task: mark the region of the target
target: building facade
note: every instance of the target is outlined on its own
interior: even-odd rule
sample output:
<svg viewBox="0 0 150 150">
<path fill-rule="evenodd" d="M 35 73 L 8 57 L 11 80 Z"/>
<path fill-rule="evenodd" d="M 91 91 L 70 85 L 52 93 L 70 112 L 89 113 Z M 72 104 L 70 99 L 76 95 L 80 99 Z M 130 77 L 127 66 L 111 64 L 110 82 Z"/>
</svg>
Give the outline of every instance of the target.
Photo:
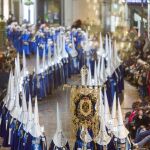
<svg viewBox="0 0 150 150">
<path fill-rule="evenodd" d="M 74 0 L 0 0 L 0 15 L 5 17 L 3 18 L 7 20 L 9 18 L 9 14 L 13 14 L 14 18 L 21 24 L 24 22 L 29 22 L 32 24 L 36 24 L 40 21 L 45 21 L 51 24 L 59 24 L 67 26 L 72 24 L 75 20 L 79 19 L 91 25 L 96 24 L 94 25 L 100 26 L 100 27 L 105 33 L 108 32 L 115 32 L 115 28 L 121 24 L 119 23 L 125 24 L 125 22 L 130 27 L 134 26 L 136 22 L 138 28 L 140 28 L 142 21 L 144 22 L 144 27 L 146 27 L 146 18 L 144 16 L 142 20 L 143 13 L 145 16 L 147 8 L 144 4 L 142 8 L 142 2 L 135 3 L 134 1 L 130 0 Z M 30 5 L 26 5 L 27 2 L 32 2 L 32 4 Z"/>
</svg>

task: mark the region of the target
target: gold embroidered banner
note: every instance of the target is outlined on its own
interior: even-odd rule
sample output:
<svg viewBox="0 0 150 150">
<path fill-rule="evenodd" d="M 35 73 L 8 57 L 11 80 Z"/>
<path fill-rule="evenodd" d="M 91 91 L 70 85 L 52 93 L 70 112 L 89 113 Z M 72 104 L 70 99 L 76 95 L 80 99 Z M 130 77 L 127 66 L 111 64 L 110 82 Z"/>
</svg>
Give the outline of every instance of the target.
<svg viewBox="0 0 150 150">
<path fill-rule="evenodd" d="M 95 137 L 98 133 L 99 129 L 99 121 L 97 113 L 98 109 L 97 108 L 99 101 L 99 90 L 98 88 L 94 88 L 80 87 L 72 87 L 71 90 L 71 96 L 70 100 L 71 100 L 70 104 L 72 115 L 72 122 L 74 127 L 73 134 L 74 135 L 75 135 L 78 129 L 82 126 L 83 126 L 86 128 L 91 128 Z"/>
</svg>

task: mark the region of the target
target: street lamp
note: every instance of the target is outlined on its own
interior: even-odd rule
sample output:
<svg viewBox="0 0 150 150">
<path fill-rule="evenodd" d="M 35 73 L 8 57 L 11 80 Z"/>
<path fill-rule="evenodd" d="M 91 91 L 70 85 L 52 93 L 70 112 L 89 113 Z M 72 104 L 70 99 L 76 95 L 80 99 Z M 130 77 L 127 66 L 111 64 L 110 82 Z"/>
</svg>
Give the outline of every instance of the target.
<svg viewBox="0 0 150 150">
<path fill-rule="evenodd" d="M 27 6 L 28 6 L 28 21 L 30 24 L 30 6 L 34 4 L 32 1 L 33 0 L 26 0 L 24 4 Z"/>
</svg>

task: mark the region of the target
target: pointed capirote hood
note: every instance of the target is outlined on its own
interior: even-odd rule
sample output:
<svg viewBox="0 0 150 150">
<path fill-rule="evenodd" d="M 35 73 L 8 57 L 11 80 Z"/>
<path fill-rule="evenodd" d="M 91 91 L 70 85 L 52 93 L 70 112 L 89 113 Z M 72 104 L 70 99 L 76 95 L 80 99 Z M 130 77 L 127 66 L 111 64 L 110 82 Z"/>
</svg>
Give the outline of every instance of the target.
<svg viewBox="0 0 150 150">
<path fill-rule="evenodd" d="M 122 114 L 121 107 L 119 99 L 118 100 L 118 119 L 117 117 L 118 121 L 117 131 L 119 131 L 114 133 L 116 133 L 115 136 L 120 139 L 124 139 L 128 137 L 129 132 L 126 128 L 123 122 L 123 118 Z"/>
<path fill-rule="evenodd" d="M 119 57 L 118 54 L 117 45 L 115 40 L 114 45 L 114 58 L 115 64 L 115 68 L 117 68 L 121 65 L 122 61 Z"/>
<path fill-rule="evenodd" d="M 46 51 L 45 47 L 43 51 L 42 62 L 42 69 L 43 73 L 47 68 L 46 59 Z"/>
<path fill-rule="evenodd" d="M 22 121 L 21 121 L 25 126 L 27 123 L 28 117 L 27 119 L 28 113 L 27 106 L 25 93 L 23 89 L 22 91 L 22 110 L 21 117 Z"/>
<path fill-rule="evenodd" d="M 110 128 L 112 129 L 110 129 L 114 135 L 116 135 L 118 131 L 117 126 L 117 112 L 116 105 L 117 101 L 116 98 L 116 94 L 115 92 L 114 97 L 112 109 L 112 116 L 111 117 L 112 119 L 110 123 Z"/>
<path fill-rule="evenodd" d="M 62 55 L 63 47 L 63 40 L 64 32 L 61 31 L 60 34 L 60 55 Z"/>
<path fill-rule="evenodd" d="M 25 77 L 27 73 L 27 69 L 26 58 L 24 50 L 23 51 L 23 77 Z"/>
<path fill-rule="evenodd" d="M 76 57 L 78 54 L 77 50 L 75 49 L 75 45 L 73 35 L 72 37 L 72 49 L 70 53 L 72 57 Z"/>
<path fill-rule="evenodd" d="M 15 103 L 13 108 L 10 113 L 12 117 L 17 119 L 18 120 L 21 113 L 21 110 L 19 102 L 19 85 L 16 86 L 15 99 Z"/>
<path fill-rule="evenodd" d="M 38 125 L 39 125 L 39 116 L 38 105 L 37 98 L 36 96 L 35 101 L 34 114 L 34 123 Z"/>
<path fill-rule="evenodd" d="M 106 57 L 110 56 L 109 53 L 110 55 L 109 50 L 110 52 L 109 48 L 109 44 L 108 35 L 106 33 L 105 40 L 105 45 Z"/>
<path fill-rule="evenodd" d="M 105 59 L 102 55 L 101 60 L 101 64 L 100 73 L 100 77 L 101 85 L 103 85 L 104 84 L 106 80 L 105 69 Z"/>
<path fill-rule="evenodd" d="M 100 126 L 100 130 L 97 137 L 96 136 L 95 140 L 98 145 L 107 146 L 109 143 L 111 139 L 111 138 L 108 134 L 106 130 L 106 124 L 105 120 L 106 121 L 104 116 L 103 118 L 103 114 L 106 113 L 104 111 L 104 107 L 103 103 L 101 102 L 100 109 L 99 107 L 100 111 L 100 114 L 101 112 L 99 119 L 100 117 L 100 121 L 101 125 Z M 101 100 L 102 101 L 102 98 L 100 98 L 100 102 Z"/>
<path fill-rule="evenodd" d="M 34 121 L 33 116 L 32 108 L 31 95 L 29 95 L 28 109 L 28 119 L 27 124 L 25 128 L 25 130 L 27 133 L 31 131 Z"/>
<path fill-rule="evenodd" d="M 61 120 L 60 115 L 59 105 L 57 101 L 57 131 L 62 131 L 62 124 Z"/>
<path fill-rule="evenodd" d="M 63 58 L 68 58 L 68 54 L 66 50 L 65 40 L 66 38 L 65 34 L 63 34 L 62 39 L 62 54 Z"/>
<path fill-rule="evenodd" d="M 88 86 L 92 86 L 92 81 L 91 68 L 89 64 L 88 73 L 87 80 L 87 84 Z"/>
<path fill-rule="evenodd" d="M 112 112 L 112 119 L 116 119 L 116 110 L 117 112 L 116 107 L 116 102 L 117 104 L 116 97 L 116 92 L 115 92 L 113 101 Z"/>
<path fill-rule="evenodd" d="M 100 58 L 104 53 L 103 42 L 102 36 L 100 31 L 100 46 L 97 52 L 97 54 Z"/>
<path fill-rule="evenodd" d="M 107 66 L 106 71 L 107 77 L 110 77 L 111 76 L 113 72 L 112 61 L 111 50 L 112 52 L 111 39 L 109 38 L 108 37 L 106 34 L 105 43 L 105 47 L 107 55 L 106 56 Z"/>
<path fill-rule="evenodd" d="M 40 61 L 39 52 L 39 48 L 37 47 L 36 60 L 36 74 L 39 74 L 41 72 L 40 67 Z"/>
<path fill-rule="evenodd" d="M 7 107 L 10 112 L 12 109 L 13 109 L 15 101 L 15 94 L 14 81 L 14 76 L 12 75 L 10 89 L 10 95 L 8 103 L 8 107 Z"/>
<path fill-rule="evenodd" d="M 56 46 L 57 54 L 59 61 L 61 61 L 61 53 L 60 40 L 61 42 L 60 38 L 61 38 L 59 33 L 57 36 L 56 42 Z"/>
<path fill-rule="evenodd" d="M 99 91 L 100 96 L 99 99 L 99 107 L 98 105 L 99 111 L 99 116 L 102 117 L 104 115 L 103 110 L 103 105 L 104 107 L 103 100 L 102 88 L 100 86 Z"/>
<path fill-rule="evenodd" d="M 97 73 L 98 75 L 97 70 L 97 64 L 95 60 L 94 73 L 94 86 L 97 86 L 98 84 L 98 78 Z"/>
<path fill-rule="evenodd" d="M 56 146 L 60 148 L 65 146 L 67 143 L 67 141 L 62 130 L 62 124 L 60 116 L 59 104 L 57 102 L 57 119 L 56 117 L 57 121 L 57 128 L 53 138 L 53 141 L 55 145 Z"/>
<path fill-rule="evenodd" d="M 98 58 L 97 73 L 98 83 L 98 85 L 100 85 L 100 75 L 101 63 L 101 57 Z"/>
<path fill-rule="evenodd" d="M 108 38 L 109 48 L 109 56 L 112 63 L 113 60 L 113 52 L 112 41 L 110 37 Z"/>
<path fill-rule="evenodd" d="M 115 70 L 115 67 L 113 61 L 114 60 L 113 53 L 112 41 L 110 37 L 109 38 L 109 56 L 110 62 L 110 66 L 111 70 L 110 68 L 111 74 L 112 75 Z"/>
<path fill-rule="evenodd" d="M 110 123 L 111 119 L 110 110 L 108 102 L 107 94 L 106 87 L 104 90 L 104 112 L 105 122 L 108 129 L 110 129 Z"/>
<path fill-rule="evenodd" d="M 91 44 L 92 46 L 91 41 L 89 41 L 88 34 L 88 32 L 85 32 L 84 35 L 84 42 L 81 43 L 84 51 L 87 52 L 91 49 Z"/>
<path fill-rule="evenodd" d="M 18 72 L 18 68 L 17 59 L 15 57 L 15 63 L 14 76 L 14 87 L 18 86 L 19 79 Z M 15 89 L 16 91 L 16 88 Z"/>
<path fill-rule="evenodd" d="M 49 45 L 48 48 L 48 62 L 47 60 L 49 68 L 51 65 L 52 67 L 52 59 L 51 55 L 52 57 L 51 49 L 51 45 Z"/>
<path fill-rule="evenodd" d="M 20 75 L 21 71 L 20 66 L 20 56 L 18 52 L 17 55 L 17 64 L 18 76 L 20 80 Z"/>
<path fill-rule="evenodd" d="M 80 132 L 80 137 L 83 142 L 87 144 L 88 143 L 92 142 L 93 140 L 91 136 L 88 131 L 88 129 L 83 126 L 82 125 L 81 134 Z"/>
<path fill-rule="evenodd" d="M 34 115 L 34 119 L 32 127 L 30 133 L 33 137 L 38 138 L 41 136 L 42 136 L 41 128 L 39 122 L 39 114 L 38 109 L 37 96 L 35 99 Z"/>
<path fill-rule="evenodd" d="M 5 106 L 6 104 L 6 109 L 8 107 L 8 103 L 10 98 L 11 90 L 11 82 L 13 75 L 12 68 L 9 75 L 8 85 L 7 90 L 7 94 L 3 100 L 4 104 Z"/>
<path fill-rule="evenodd" d="M 57 53 L 56 43 L 54 43 L 54 53 L 53 58 L 54 64 L 60 63 L 59 62 L 59 61 Z"/>
</svg>

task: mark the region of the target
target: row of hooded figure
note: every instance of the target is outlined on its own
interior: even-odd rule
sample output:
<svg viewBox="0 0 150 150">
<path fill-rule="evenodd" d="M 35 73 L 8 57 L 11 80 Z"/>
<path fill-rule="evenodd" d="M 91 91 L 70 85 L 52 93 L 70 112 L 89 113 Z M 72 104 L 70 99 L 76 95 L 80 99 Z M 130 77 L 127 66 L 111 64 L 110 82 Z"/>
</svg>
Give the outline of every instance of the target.
<svg viewBox="0 0 150 150">
<path fill-rule="evenodd" d="M 97 133 L 94 132 L 90 122 L 91 121 L 87 120 L 87 124 L 78 124 L 75 141 L 73 149 L 76 150 L 126 150 L 130 150 L 131 148 L 131 143 L 129 137 L 129 133 L 124 124 L 123 119 L 121 107 L 120 100 L 117 94 L 118 90 L 117 92 L 115 89 L 113 97 L 113 102 L 112 106 L 109 106 L 109 98 L 108 100 L 109 95 L 107 93 L 107 86 L 99 88 L 99 99 L 94 107 L 99 119 L 99 129 Z M 59 118 L 57 115 L 57 126 L 57 131 L 50 145 L 50 146 L 49 150 L 68 150 L 70 149 L 69 145 L 69 141 L 66 137 L 63 131 L 63 128 L 61 122 L 60 115 L 58 112 L 56 113 L 59 114 Z M 87 83 L 88 86 L 92 86 L 94 85 L 90 85 Z M 56 110 L 58 111 L 59 109 Z"/>
<path fill-rule="evenodd" d="M 112 107 L 113 99 L 115 91 L 120 98 L 121 98 L 123 94 L 124 86 L 124 69 L 123 65 L 121 65 L 122 62 L 118 55 L 117 49 L 116 47 L 116 43 L 111 40 L 111 38 L 106 35 L 106 36 L 103 43 L 101 33 L 100 36 L 100 45 L 97 51 L 97 60 L 91 63 L 87 64 L 88 67 L 84 66 L 81 70 L 81 85 L 86 86 L 102 86 L 105 84 L 107 90 L 106 91 L 107 93 L 109 106 Z M 87 46 L 88 44 L 90 42 L 87 42 Z"/>
<path fill-rule="evenodd" d="M 53 54 L 49 50 L 48 52 L 48 56 L 45 55 L 45 48 L 43 52 L 44 54 L 42 58 L 43 59 L 40 59 L 39 54 L 39 49 L 37 49 L 36 61 L 36 65 L 34 70 L 34 74 L 30 75 L 27 70 L 26 59 L 24 51 L 23 52 L 23 75 L 24 73 L 22 80 L 21 80 L 23 85 L 26 90 L 26 96 L 28 101 L 29 99 L 29 95 L 30 93 L 33 97 L 37 94 L 38 99 L 42 99 L 48 95 L 52 93 L 52 91 L 67 82 L 68 77 L 72 76 L 71 75 L 69 68 L 68 54 L 65 48 L 65 38 L 63 35 L 60 40 L 62 44 L 54 45 L 55 50 Z M 100 46 L 97 52 L 98 57 L 97 61 L 93 60 L 92 63 L 88 63 L 85 65 L 89 66 L 89 70 L 87 78 L 87 84 L 90 85 L 101 85 L 105 83 L 106 81 L 107 88 L 107 92 L 109 96 L 109 105 L 112 106 L 113 98 L 115 90 L 119 91 L 116 93 L 121 94 L 124 89 L 123 74 L 123 68 L 120 64 L 121 61 L 119 59 L 117 53 L 117 51 L 112 43 L 112 40 L 106 35 L 105 41 L 105 45 L 103 45 L 103 43 L 101 35 L 100 36 Z M 87 36 L 85 43 L 85 47 L 88 47 L 84 49 L 91 49 L 90 48 L 89 44 L 90 42 Z M 60 45 L 64 45 L 62 47 L 61 55 L 60 56 L 58 51 L 56 47 Z M 19 55 L 17 58 L 18 62 L 18 72 L 20 72 L 20 64 L 18 59 Z M 82 85 L 85 84 L 83 77 L 81 79 L 82 83 L 83 81 Z M 91 79 L 93 75 L 94 79 Z M 89 51 L 87 50 L 86 55 Z"/>
<path fill-rule="evenodd" d="M 47 140 L 44 134 L 44 126 L 40 126 L 39 122 L 39 118 L 38 107 L 37 97 L 34 98 L 35 103 L 34 107 L 34 111 L 33 112 L 32 103 L 32 99 L 30 95 L 28 103 L 26 97 L 25 93 L 25 89 L 22 87 L 21 80 L 23 79 L 18 78 L 18 73 L 16 68 L 13 75 L 12 70 L 10 73 L 8 86 L 7 90 L 7 94 L 1 102 L 0 107 L 0 137 L 2 137 L 3 139 L 2 147 L 8 147 L 12 150 L 47 150 Z M 60 116 L 59 111 L 59 104 L 57 104 L 57 126 L 55 134 L 50 143 L 49 149 L 51 150 L 62 149 L 62 145 L 64 144 L 64 146 L 67 150 L 71 149 L 69 147 L 69 143 L 60 136 L 62 136 L 62 132 Z"/>
<path fill-rule="evenodd" d="M 1 104 L 0 110 L 1 114 L 0 134 L 4 139 L 3 146 L 10 147 L 15 150 L 42 150 L 42 149 L 46 150 L 46 138 L 44 137 L 43 130 L 39 124 L 39 118 L 38 111 L 37 98 L 35 98 L 34 115 L 32 112 L 32 107 L 31 98 L 30 96 L 27 109 L 27 106 L 25 93 L 23 89 L 22 90 L 17 81 L 17 72 L 14 77 L 11 71 L 10 75 L 8 87 L 7 94 Z M 111 150 L 116 150 L 122 144 L 126 144 L 126 141 L 128 141 L 128 133 L 125 127 L 124 127 L 121 109 L 119 99 L 118 102 L 118 109 L 116 109 L 117 105 L 117 97 L 115 92 L 114 97 L 113 104 L 111 114 L 110 109 L 108 103 L 108 98 L 106 88 L 102 91 L 100 88 L 100 97 L 99 101 L 100 101 L 98 108 L 98 112 L 100 124 L 100 130 L 97 136 L 95 138 L 92 129 L 83 126 L 79 128 L 76 136 L 76 140 L 74 148 L 76 150 L 88 149 L 95 150 L 95 149 L 102 150 L 104 146 Z M 69 150 L 69 144 L 63 133 L 61 121 L 59 111 L 59 106 L 57 103 L 57 129 L 49 148 L 51 150 L 58 150 L 56 149 L 65 150 L 63 149 Z M 20 90 L 22 91 L 20 95 Z"/>
<path fill-rule="evenodd" d="M 46 55 L 46 49 L 44 46 L 42 58 L 40 56 L 40 50 L 41 49 L 37 48 L 36 53 L 36 65 L 31 67 L 35 68 L 32 75 L 29 73 L 27 67 L 25 54 L 25 50 L 23 50 L 23 67 L 24 77 L 22 81 L 26 90 L 26 96 L 28 100 L 29 98 L 29 94 L 34 97 L 36 94 L 38 98 L 38 99 L 42 99 L 53 92 L 53 90 L 58 88 L 59 86 L 65 84 L 63 83 L 67 83 L 67 79 L 71 77 L 72 74 L 77 73 L 78 73 L 80 69 L 79 69 L 82 65 L 80 66 L 77 59 L 77 52 L 75 49 L 74 43 L 72 40 L 72 45 L 73 49 L 69 46 L 72 49 L 69 51 L 67 50 L 68 40 L 65 34 L 66 33 L 61 32 L 58 37 L 57 35 L 57 40 L 56 42 L 50 41 L 52 40 L 49 41 L 50 47 L 48 47 L 48 52 Z M 91 63 L 93 67 L 94 61 L 93 57 L 90 57 L 89 51 L 91 50 L 92 52 L 92 41 L 86 53 L 88 53 L 87 58 L 87 63 L 85 64 L 90 64 L 90 59 L 92 60 Z M 85 39 L 85 41 L 83 45 L 83 49 L 87 49 L 86 44 L 89 43 L 88 35 L 84 33 Z M 53 51 L 51 46 L 51 45 L 53 45 Z M 81 60 L 83 60 L 82 57 Z M 19 71 L 20 73 L 20 68 Z"/>
<path fill-rule="evenodd" d="M 98 63 L 99 64 L 95 63 L 94 78 L 93 80 L 92 78 L 90 66 L 89 67 L 86 84 L 85 81 L 85 77 L 82 76 L 82 85 L 94 86 L 101 85 L 107 82 L 107 79 L 112 78 L 113 74 L 115 74 L 117 78 L 115 84 L 114 81 L 111 87 L 110 85 L 110 91 L 107 95 L 108 86 L 103 95 L 100 89 L 100 93 L 99 118 L 101 123 L 99 134 L 95 137 L 93 136 L 93 132 L 91 129 L 84 126 L 78 129 L 76 142 L 74 148 L 76 150 L 89 149 L 93 150 L 98 149 L 103 149 L 104 145 L 108 147 L 109 143 L 114 143 L 118 146 L 118 141 L 122 143 L 126 143 L 128 133 L 123 124 L 121 109 L 119 99 L 118 102 L 118 111 L 116 108 L 116 98 L 119 96 L 116 96 L 117 91 L 114 87 L 120 78 L 121 74 L 120 67 L 120 61 L 117 57 L 117 55 L 111 45 L 111 41 L 106 35 L 105 49 L 101 45 L 100 47 Z M 6 130 L 2 130 L 2 135 L 7 143 L 12 141 L 11 145 L 16 144 L 19 149 L 23 150 L 19 147 L 24 146 L 22 147 L 30 146 L 29 150 L 32 149 L 42 149 L 45 145 L 45 139 L 39 123 L 38 113 L 37 100 L 35 100 L 35 106 L 34 115 L 29 115 L 28 117 L 24 117 L 28 114 L 32 114 L 31 105 L 31 100 L 29 95 L 28 111 L 27 109 L 26 100 L 26 96 L 27 91 L 25 87 L 26 86 L 22 87 L 22 83 L 24 82 L 24 78 L 27 74 L 25 54 L 23 56 L 23 70 L 24 71 L 20 72 L 19 66 L 20 68 L 18 56 L 16 60 L 16 65 L 14 73 L 14 79 L 13 81 L 10 74 L 9 84 L 7 94 L 1 106 L 1 119 L 2 117 L 1 125 L 1 129 L 6 128 Z M 61 123 L 59 116 L 58 105 L 57 107 L 57 129 L 49 148 L 51 150 L 59 149 L 61 150 L 66 149 L 70 149 L 68 142 L 65 137 L 62 130 Z M 111 103 L 113 102 L 111 114 L 110 114 L 108 102 L 109 94 L 113 92 L 112 96 L 111 94 L 112 99 Z M 22 101 L 20 101 L 19 94 L 15 94 L 17 90 L 22 91 Z M 36 65 L 36 70 L 37 74 L 41 71 L 39 67 L 41 65 Z M 42 60 L 42 65 L 46 63 L 44 56 Z M 113 146 L 110 146 L 110 150 L 117 149 Z M 22 124 L 18 127 L 15 123 L 20 123 Z M 39 64 L 39 57 L 37 57 L 37 63 Z M 58 60 L 54 56 L 54 62 Z M 11 120 L 8 122 L 9 115 Z M 27 132 L 29 136 L 25 137 Z M 106 117 L 102 117 L 104 113 Z M 40 54 L 37 52 L 37 56 Z M 29 116 L 35 116 L 30 118 Z M 10 129 L 11 126 L 14 129 Z M 20 74 L 23 73 L 22 77 Z M 14 142 L 16 140 L 17 144 Z M 10 123 L 14 123 L 13 125 Z"/>
<path fill-rule="evenodd" d="M 7 35 L 8 39 L 13 45 L 16 50 L 22 55 L 24 50 L 25 54 L 25 55 L 29 55 L 32 53 L 36 54 L 38 48 L 39 52 L 39 56 L 42 57 L 45 49 L 45 55 L 48 56 L 49 50 L 53 56 L 53 54 L 57 51 L 57 55 L 61 55 L 63 45 L 68 54 L 69 67 L 69 71 L 72 73 L 79 73 L 81 68 L 85 62 L 84 61 L 84 51 L 86 47 L 84 46 L 84 42 L 86 39 L 86 32 L 79 28 L 80 29 L 71 29 L 63 27 L 59 27 L 55 28 L 54 27 L 48 28 L 47 26 L 43 25 L 36 31 L 35 26 L 30 26 L 24 25 L 20 26 L 16 23 L 15 22 L 13 23 L 7 27 Z M 94 55 L 95 49 L 94 47 L 90 49 L 88 48 L 90 52 L 87 57 L 89 61 L 94 59 Z M 64 45 L 62 44 L 62 35 L 65 38 Z"/>
<path fill-rule="evenodd" d="M 98 56 L 98 61 L 94 61 L 94 70 L 92 76 L 91 65 L 88 66 L 88 70 L 86 67 L 82 68 L 81 73 L 81 84 L 83 87 L 87 87 L 91 88 L 96 87 L 100 87 L 99 94 L 99 99 L 96 105 L 98 106 L 93 106 L 99 117 L 99 132 L 95 134 L 92 128 L 90 122 L 88 126 L 88 124 L 80 124 L 76 134 L 76 139 L 74 147 L 74 150 L 85 150 L 83 149 L 92 150 L 131 150 L 131 143 L 129 137 L 129 133 L 124 124 L 123 120 L 121 107 L 120 100 L 120 95 L 124 89 L 124 70 L 117 52 L 115 43 L 113 44 L 111 39 L 106 36 L 105 41 L 105 45 L 103 45 L 102 38 L 100 34 L 100 46 L 98 52 L 97 50 Z"/>
<path fill-rule="evenodd" d="M 100 89 L 100 97 L 98 106 L 98 110 L 97 112 L 99 117 L 99 121 L 100 127 L 98 133 L 95 133 L 92 129 L 90 125 L 83 125 L 80 127 L 79 128 L 76 135 L 76 141 L 74 146 L 74 150 L 85 150 L 83 149 L 90 150 L 122 150 L 120 149 L 126 150 L 130 150 L 131 146 L 130 140 L 129 137 L 129 133 L 125 126 L 124 125 L 121 108 L 120 101 L 116 95 L 116 93 L 115 92 L 114 98 L 113 105 L 110 112 L 110 106 L 109 108 L 106 90 L 106 87 L 104 90 Z"/>
<path fill-rule="evenodd" d="M 86 67 L 82 68 L 81 73 L 81 85 L 87 87 L 91 88 L 96 87 L 101 87 L 100 90 L 100 97 L 98 105 L 98 111 L 94 105 L 95 109 L 98 113 L 100 125 L 99 133 L 95 135 L 95 134 L 91 126 L 84 125 L 82 124 L 79 128 L 76 135 L 76 140 L 74 148 L 74 150 L 80 150 L 84 149 L 97 150 L 95 149 L 102 150 L 119 150 L 123 149 L 125 150 L 129 150 L 131 149 L 131 145 L 130 140 L 128 136 L 129 133 L 124 125 L 121 108 L 120 101 L 120 94 L 123 92 L 124 88 L 124 73 L 120 58 L 118 56 L 116 47 L 116 43 L 113 44 L 111 38 L 106 35 L 105 42 L 104 46 L 103 43 L 101 35 L 100 36 L 100 46 L 97 52 L 98 56 L 98 61 L 94 63 L 94 68 L 93 75 L 91 69 L 91 65 L 88 66 L 88 70 Z"/>
<path fill-rule="evenodd" d="M 124 125 L 121 108 L 120 101 L 120 95 L 124 89 L 124 70 L 121 64 L 121 61 L 117 53 L 116 44 L 112 42 L 111 38 L 106 35 L 105 41 L 104 45 L 100 34 L 100 46 L 97 52 L 98 58 L 97 63 L 95 60 L 93 75 L 91 69 L 91 65 L 88 66 L 88 70 L 86 67 L 82 68 L 81 73 L 81 84 L 83 87 L 87 87 L 91 88 L 96 87 L 100 87 L 99 93 L 100 97 L 99 102 L 98 100 L 97 106 L 93 106 L 99 117 L 99 123 L 100 125 L 99 132 L 95 134 L 95 133 L 91 127 L 91 123 L 89 126 L 86 124 L 81 124 L 77 131 L 76 137 L 76 141 L 74 146 L 74 150 L 82 150 L 86 149 L 93 150 L 120 150 L 122 149 L 127 150 L 131 150 L 131 145 L 129 137 L 129 133 Z"/>
<path fill-rule="evenodd" d="M 0 136 L 4 138 L 3 145 L 5 147 L 10 147 L 15 150 L 47 150 L 46 140 L 46 136 L 45 138 L 44 133 L 43 127 L 40 126 L 39 121 L 38 109 L 37 98 L 35 100 L 34 113 L 32 112 L 32 108 L 31 97 L 29 98 L 28 107 L 27 106 L 25 93 L 24 89 L 20 87 L 17 71 L 14 76 L 11 70 L 10 74 L 8 88 L 6 97 L 3 100 L 1 104 L 0 111 L 1 122 L 0 123 Z M 120 102 L 115 91 L 113 99 L 113 104 L 110 112 L 110 108 L 108 102 L 107 90 L 105 87 L 102 91 L 101 87 L 99 93 L 100 96 L 99 103 L 97 103 L 97 109 L 100 125 L 99 133 L 95 136 L 91 128 L 86 126 L 82 126 L 78 129 L 76 137 L 75 145 L 74 146 L 74 150 L 82 150 L 87 149 L 94 150 L 96 149 L 101 150 L 105 149 L 110 150 L 116 150 L 120 149 L 121 145 L 126 145 L 126 150 L 129 150 L 130 142 L 128 138 L 128 132 L 124 125 L 123 120 Z M 68 150 L 70 149 L 68 140 L 65 137 L 62 127 L 59 110 L 59 106 L 57 103 L 57 128 L 53 138 L 50 144 L 49 150 Z"/>
<path fill-rule="evenodd" d="M 22 79 L 21 82 L 26 90 L 27 101 L 29 98 L 30 93 L 32 96 L 33 97 L 37 95 L 38 99 L 42 99 L 49 95 L 53 93 L 53 91 L 63 84 L 67 83 L 68 78 L 72 75 L 70 73 L 69 75 L 68 66 L 68 59 L 66 58 L 58 59 L 58 57 L 57 56 L 51 57 L 51 54 L 47 55 L 49 56 L 47 58 L 44 54 L 42 59 L 40 59 L 39 54 L 39 53 L 37 50 L 36 65 L 33 73 L 31 75 L 28 71 L 28 68 L 26 64 L 26 58 L 24 54 L 23 55 L 23 74 L 24 74 Z"/>
<path fill-rule="evenodd" d="M 3 147 L 9 147 L 13 150 L 46 150 L 47 145 L 46 144 L 46 138 L 44 135 L 44 128 L 40 126 L 39 121 L 38 107 L 37 98 L 35 98 L 34 112 L 32 111 L 32 107 L 31 96 L 29 99 L 28 106 L 26 100 L 25 91 L 21 87 L 19 83 L 18 76 L 15 72 L 14 76 L 12 71 L 11 70 L 10 74 L 8 86 L 7 93 L 5 97 L 1 102 L 0 107 L 0 135 L 3 139 Z"/>
</svg>

